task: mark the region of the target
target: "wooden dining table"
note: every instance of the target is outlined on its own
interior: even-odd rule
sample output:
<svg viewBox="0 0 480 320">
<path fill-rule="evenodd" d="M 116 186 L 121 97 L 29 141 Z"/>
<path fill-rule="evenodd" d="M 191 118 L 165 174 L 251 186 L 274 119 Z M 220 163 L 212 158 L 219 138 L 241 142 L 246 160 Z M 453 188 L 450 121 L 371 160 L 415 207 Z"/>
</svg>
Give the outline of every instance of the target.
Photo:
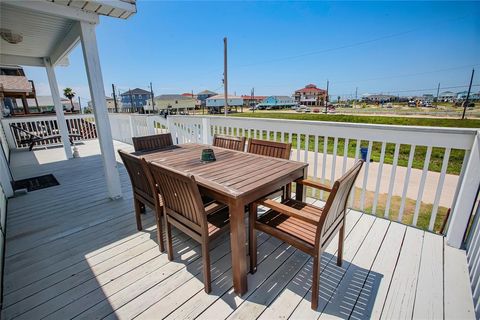
<svg viewBox="0 0 480 320">
<path fill-rule="evenodd" d="M 230 220 L 230 231 L 233 283 L 235 293 L 242 295 L 248 290 L 247 281 L 246 238 L 245 213 L 245 206 L 276 191 L 300 178 L 306 178 L 308 164 L 300 162 L 269 157 L 200 144 L 192 143 L 177 145 L 159 150 L 142 153 L 133 153 L 148 161 L 160 164 L 194 176 L 199 186 L 201 193 L 229 206 Z M 217 161 L 207 163 L 201 162 L 201 153 L 204 148 L 213 149 Z M 296 199 L 302 199 L 305 195 L 301 184 L 296 184 Z"/>
</svg>

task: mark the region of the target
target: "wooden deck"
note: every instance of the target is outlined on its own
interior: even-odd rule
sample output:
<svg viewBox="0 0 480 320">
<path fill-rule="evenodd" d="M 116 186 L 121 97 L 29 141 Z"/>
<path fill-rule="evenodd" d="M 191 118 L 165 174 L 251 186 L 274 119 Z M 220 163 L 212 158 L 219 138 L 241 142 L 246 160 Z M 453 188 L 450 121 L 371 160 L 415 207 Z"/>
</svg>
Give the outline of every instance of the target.
<svg viewBox="0 0 480 320">
<path fill-rule="evenodd" d="M 248 277 L 249 291 L 242 297 L 235 296 L 232 290 L 230 244 L 227 234 L 213 242 L 211 251 L 213 291 L 207 295 L 203 290 L 199 245 L 177 231 L 174 242 L 175 262 L 168 262 L 166 254 L 160 254 L 157 246 L 153 216 L 150 212 L 143 216 L 145 231 L 136 231 L 130 184 L 124 168 L 120 165 L 123 199 L 114 201 L 108 200 L 104 183 L 102 166 L 96 142 L 87 142 L 79 147 L 82 158 L 62 161 L 62 149 L 40 150 L 33 153 L 13 153 L 11 160 L 16 179 L 52 172 L 60 182 L 59 186 L 40 190 L 9 200 L 8 211 L 3 307 L 3 319 L 68 319 L 72 318 L 95 319 L 137 318 L 150 319 L 170 318 L 237 319 L 259 319 L 374 318 L 447 318 L 474 318 L 465 253 L 445 245 L 443 237 L 365 214 L 353 211 L 348 214 L 343 268 L 335 265 L 336 241 L 332 242 L 322 260 L 320 305 L 317 311 L 310 310 L 311 260 L 307 255 L 263 234 L 258 239 L 259 260 L 258 271 Z"/>
</svg>

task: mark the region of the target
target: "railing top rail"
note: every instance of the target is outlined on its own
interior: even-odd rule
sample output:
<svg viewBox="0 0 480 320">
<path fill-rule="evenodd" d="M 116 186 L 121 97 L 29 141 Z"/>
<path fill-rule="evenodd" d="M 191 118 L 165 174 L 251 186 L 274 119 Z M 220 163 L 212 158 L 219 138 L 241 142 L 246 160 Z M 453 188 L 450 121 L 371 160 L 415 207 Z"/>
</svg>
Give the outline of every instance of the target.
<svg viewBox="0 0 480 320">
<path fill-rule="evenodd" d="M 180 122 L 189 123 L 195 118 L 198 122 L 203 118 L 208 120 L 212 125 L 238 127 L 237 128 L 260 130 L 274 132 L 285 132 L 295 134 L 324 136 L 329 137 L 354 139 L 411 145 L 426 146 L 470 150 L 472 146 L 474 138 L 479 129 L 459 128 L 448 128 L 392 125 L 334 122 L 255 118 L 209 116 L 205 117 L 199 116 L 170 116 L 173 122 Z"/>
<path fill-rule="evenodd" d="M 57 117 L 54 115 L 39 115 L 37 116 L 33 116 L 29 117 L 25 116 L 24 117 L 20 117 L 4 118 L 0 120 L 2 121 L 0 122 L 9 124 L 12 123 L 32 122 L 39 121 L 46 121 L 57 120 Z M 72 114 L 68 115 L 64 115 L 66 119 L 77 119 L 92 118 L 95 116 L 92 114 L 76 114 L 70 115 Z"/>
<path fill-rule="evenodd" d="M 193 117 L 215 119 L 226 121 L 249 121 L 253 122 L 258 121 L 264 121 L 274 123 L 283 123 L 283 124 L 295 122 L 296 123 L 308 125 L 323 126 L 350 128 L 372 128 L 380 130 L 406 131 L 409 132 L 414 131 L 432 133 L 443 133 L 462 134 L 475 135 L 480 129 L 473 128 L 445 127 L 421 126 L 391 125 L 343 122 L 323 121 L 307 120 L 285 119 L 259 118 L 235 117 L 213 116 L 195 116 Z M 171 118 L 181 118 L 187 116 L 177 115 L 172 115 Z"/>
</svg>

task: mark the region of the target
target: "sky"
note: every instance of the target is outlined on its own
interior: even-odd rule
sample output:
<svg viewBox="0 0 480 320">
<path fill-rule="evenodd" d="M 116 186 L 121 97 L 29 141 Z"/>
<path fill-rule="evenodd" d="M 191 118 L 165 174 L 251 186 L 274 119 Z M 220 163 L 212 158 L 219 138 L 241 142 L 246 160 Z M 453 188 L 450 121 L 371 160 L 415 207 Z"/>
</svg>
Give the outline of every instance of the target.
<svg viewBox="0 0 480 320">
<path fill-rule="evenodd" d="M 152 81 L 155 95 L 170 93 L 198 92 L 207 89 L 222 93 L 223 61 L 223 38 L 228 37 L 228 94 L 249 94 L 254 87 L 256 95 L 289 95 L 311 82 L 324 89 L 328 79 L 330 96 L 354 97 L 356 89 L 359 97 L 367 93 L 387 93 L 406 96 L 427 93 L 435 93 L 439 82 L 442 90 L 463 91 L 468 85 L 472 68 L 476 69 L 474 92 L 480 91 L 480 2 L 221 2 L 138 1 L 137 14 L 127 20 L 102 17 L 96 30 L 106 94 L 111 97 L 111 83 L 115 84 L 121 92 L 138 87 L 146 89 Z M 71 53 L 69 67 L 56 67 L 59 88 L 72 87 L 85 102 L 90 97 L 81 48 L 79 44 Z M 34 80 L 39 95 L 50 95 L 45 69 L 29 67 L 24 69 L 30 79 Z"/>
</svg>

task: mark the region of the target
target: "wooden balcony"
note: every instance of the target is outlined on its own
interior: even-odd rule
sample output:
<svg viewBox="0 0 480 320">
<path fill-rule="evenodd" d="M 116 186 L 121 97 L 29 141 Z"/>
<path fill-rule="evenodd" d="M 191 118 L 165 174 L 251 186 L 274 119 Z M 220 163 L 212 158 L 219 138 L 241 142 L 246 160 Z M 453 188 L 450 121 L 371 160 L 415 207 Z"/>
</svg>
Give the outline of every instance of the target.
<svg viewBox="0 0 480 320">
<path fill-rule="evenodd" d="M 232 288 L 230 246 L 228 235 L 218 239 L 211 248 L 213 291 L 207 295 L 203 290 L 200 247 L 181 233 L 175 232 L 175 261 L 171 262 L 158 250 L 153 215 L 148 211 L 143 217 L 145 231 L 136 231 L 130 183 L 123 165 L 119 164 L 123 198 L 115 201 L 109 200 L 97 140 L 90 140 L 78 146 L 81 158 L 66 161 L 62 147 L 33 151 L 12 151 L 10 155 L 11 168 L 16 179 L 53 173 L 61 185 L 32 192 L 9 200 L 8 209 L 3 307 L 3 319 L 30 319 L 35 318 L 64 319 L 77 317 L 86 319 L 101 318 L 202 318 L 206 319 L 251 318 L 271 319 L 276 318 L 308 319 L 327 318 L 458 318 L 475 318 L 465 251 L 452 248 L 446 244 L 443 236 L 352 210 L 347 214 L 347 234 L 343 268 L 335 265 L 336 244 L 334 240 L 323 257 L 320 285 L 320 305 L 316 313 L 310 309 L 311 261 L 308 256 L 276 239 L 260 234 L 258 240 L 259 259 L 258 272 L 247 277 L 249 290 L 242 298 L 235 295 Z M 128 144 L 115 142 L 115 148 L 132 149 Z"/>
</svg>

